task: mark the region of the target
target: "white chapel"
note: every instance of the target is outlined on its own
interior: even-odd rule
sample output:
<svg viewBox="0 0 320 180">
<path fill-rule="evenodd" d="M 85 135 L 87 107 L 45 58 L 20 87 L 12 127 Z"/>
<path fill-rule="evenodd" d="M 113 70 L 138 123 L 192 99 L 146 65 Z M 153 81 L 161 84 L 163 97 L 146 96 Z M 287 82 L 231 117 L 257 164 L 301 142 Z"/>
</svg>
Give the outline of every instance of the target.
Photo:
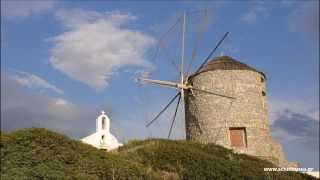
<svg viewBox="0 0 320 180">
<path fill-rule="evenodd" d="M 118 147 L 124 145 L 121 143 L 119 143 L 117 139 L 111 134 L 110 129 L 110 120 L 108 116 L 106 115 L 104 111 L 102 111 L 100 116 L 97 117 L 96 122 L 96 132 L 88 136 L 81 139 L 81 141 L 87 144 L 89 144 L 99 149 L 103 149 L 110 150 L 118 148 Z"/>
</svg>

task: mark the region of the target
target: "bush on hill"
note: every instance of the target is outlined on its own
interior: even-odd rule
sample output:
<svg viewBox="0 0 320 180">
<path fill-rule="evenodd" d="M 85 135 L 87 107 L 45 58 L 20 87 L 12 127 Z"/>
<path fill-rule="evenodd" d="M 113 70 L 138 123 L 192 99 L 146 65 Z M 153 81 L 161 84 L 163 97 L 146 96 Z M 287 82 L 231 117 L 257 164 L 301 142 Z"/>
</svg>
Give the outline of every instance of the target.
<svg viewBox="0 0 320 180">
<path fill-rule="evenodd" d="M 242 154 L 237 154 L 228 149 L 212 144 L 203 144 L 185 141 L 176 141 L 153 139 L 142 141 L 133 141 L 119 149 L 120 153 L 135 161 L 151 167 L 156 170 L 158 170 L 177 173 L 180 179 L 315 179 L 304 174 L 289 172 L 264 172 L 264 167 L 276 167 L 268 161 L 261 160 L 254 157 Z"/>
<path fill-rule="evenodd" d="M 1 139 L 1 179 L 23 179 L 26 177 L 56 179 L 62 179 L 68 177 L 72 177 L 78 179 L 129 179 L 141 179 L 139 178 L 152 179 L 156 175 L 154 172 L 150 171 L 141 164 L 123 158 L 117 155 L 103 151 L 82 143 L 80 141 L 72 140 L 62 135 L 43 129 L 32 128 L 17 131 L 10 134 L 2 134 Z"/>
<path fill-rule="evenodd" d="M 263 167 L 274 167 L 271 163 L 254 158 L 249 156 L 236 154 L 229 150 L 219 146 L 211 144 L 206 145 L 192 142 L 154 139 L 136 141 L 132 141 L 122 147 L 117 151 L 107 152 L 82 143 L 76 140 L 72 140 L 67 137 L 44 129 L 34 128 L 15 131 L 9 134 L 1 133 L 1 179 L 80 179 L 315 179 L 304 174 L 288 172 L 263 172 Z"/>
</svg>

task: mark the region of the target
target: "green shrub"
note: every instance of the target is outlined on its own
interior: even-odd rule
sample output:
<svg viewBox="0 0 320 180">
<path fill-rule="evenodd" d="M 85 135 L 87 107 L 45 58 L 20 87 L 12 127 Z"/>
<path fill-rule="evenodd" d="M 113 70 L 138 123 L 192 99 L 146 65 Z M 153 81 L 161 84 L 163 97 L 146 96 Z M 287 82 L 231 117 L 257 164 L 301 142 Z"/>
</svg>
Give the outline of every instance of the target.
<svg viewBox="0 0 320 180">
<path fill-rule="evenodd" d="M 176 173 L 180 179 L 315 179 L 310 176 L 298 173 L 274 172 L 263 172 L 264 167 L 275 167 L 274 165 L 267 161 L 260 160 L 254 157 L 234 153 L 230 150 L 224 148 L 213 144 L 202 144 L 193 142 L 153 139 L 148 139 L 150 140 L 138 141 L 134 141 L 130 142 L 125 146 L 119 149 L 121 155 L 122 153 L 125 157 L 141 163 L 150 167 L 157 171 L 163 171 Z"/>
<path fill-rule="evenodd" d="M 203 179 L 313 179 L 312 177 L 298 173 L 270 172 L 263 172 L 263 167 L 273 167 L 271 163 L 248 156 L 235 154 L 230 150 L 224 148 L 213 144 L 206 145 L 192 142 L 152 139 L 140 141 L 131 141 L 117 151 L 111 152 L 100 150 L 76 140 L 69 139 L 69 138 L 60 134 L 40 128 L 33 128 L 20 130 L 7 134 L 1 133 L 1 179 L 94 179 Z"/>
<path fill-rule="evenodd" d="M 32 178 L 59 179 L 65 178 L 86 179 L 99 179 L 103 178 L 108 179 L 131 179 L 143 177 L 144 178 L 155 178 L 160 177 L 157 173 L 148 171 L 143 165 L 129 160 L 114 154 L 103 151 L 82 143 L 80 141 L 72 140 L 62 135 L 43 129 L 31 128 L 33 129 L 25 129 L 14 132 L 10 134 L 1 134 L 1 179 L 20 179 L 24 177 Z"/>
</svg>

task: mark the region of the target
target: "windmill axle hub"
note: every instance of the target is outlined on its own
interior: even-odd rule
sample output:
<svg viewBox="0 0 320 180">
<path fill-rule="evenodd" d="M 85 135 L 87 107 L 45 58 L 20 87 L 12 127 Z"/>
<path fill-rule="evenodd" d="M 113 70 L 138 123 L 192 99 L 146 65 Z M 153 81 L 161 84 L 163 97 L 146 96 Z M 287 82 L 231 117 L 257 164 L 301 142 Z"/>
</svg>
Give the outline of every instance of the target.
<svg viewBox="0 0 320 180">
<path fill-rule="evenodd" d="M 177 84 L 177 87 L 181 89 L 187 89 L 185 90 L 192 88 L 192 86 L 185 84 Z"/>
</svg>

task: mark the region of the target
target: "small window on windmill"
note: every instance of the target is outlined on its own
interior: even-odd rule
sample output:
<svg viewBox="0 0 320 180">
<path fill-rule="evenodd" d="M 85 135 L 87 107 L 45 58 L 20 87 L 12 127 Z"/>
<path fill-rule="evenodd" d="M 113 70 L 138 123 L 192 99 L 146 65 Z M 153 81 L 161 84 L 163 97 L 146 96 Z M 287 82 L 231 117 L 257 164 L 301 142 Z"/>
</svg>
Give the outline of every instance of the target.
<svg viewBox="0 0 320 180">
<path fill-rule="evenodd" d="M 101 140 L 104 140 L 104 135 L 102 135 L 101 138 Z"/>
<path fill-rule="evenodd" d="M 246 129 L 243 127 L 231 127 L 233 128 L 229 128 L 229 132 L 231 145 L 233 147 L 241 148 L 242 147 L 247 147 L 247 140 Z"/>
<path fill-rule="evenodd" d="M 262 91 L 262 96 L 265 96 L 266 95 L 265 91 Z"/>
<path fill-rule="evenodd" d="M 105 117 L 102 117 L 102 129 L 105 129 Z"/>
</svg>

